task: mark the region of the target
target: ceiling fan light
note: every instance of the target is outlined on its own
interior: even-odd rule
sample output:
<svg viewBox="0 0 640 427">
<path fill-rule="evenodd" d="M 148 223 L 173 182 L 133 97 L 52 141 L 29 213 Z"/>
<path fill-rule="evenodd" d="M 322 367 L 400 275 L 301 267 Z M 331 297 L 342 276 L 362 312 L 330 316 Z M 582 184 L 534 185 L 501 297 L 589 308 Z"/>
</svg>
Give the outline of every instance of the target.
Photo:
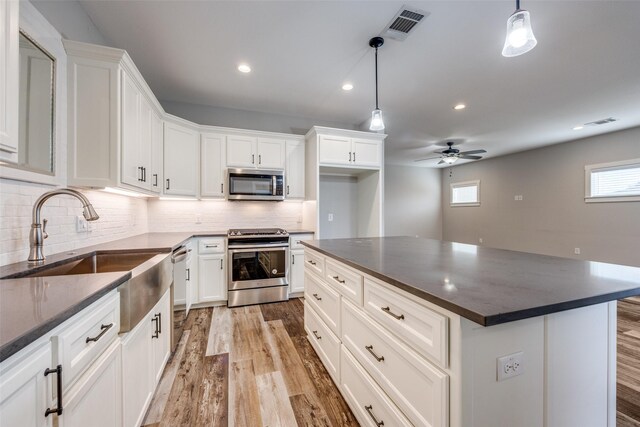
<svg viewBox="0 0 640 427">
<path fill-rule="evenodd" d="M 536 46 L 537 42 L 532 30 L 531 25 L 530 13 L 526 10 L 517 9 L 508 19 L 507 24 L 507 32 L 504 46 L 501 54 L 506 57 L 512 57 L 524 54 L 532 49 Z"/>
<path fill-rule="evenodd" d="M 386 128 L 385 127 L 382 116 L 382 112 L 380 109 L 376 109 L 372 111 L 372 116 L 369 130 L 376 131 L 383 130 Z"/>
<path fill-rule="evenodd" d="M 454 156 L 450 156 L 448 157 L 444 157 L 442 160 L 446 163 L 450 165 L 455 163 L 458 159 L 458 158 Z"/>
</svg>

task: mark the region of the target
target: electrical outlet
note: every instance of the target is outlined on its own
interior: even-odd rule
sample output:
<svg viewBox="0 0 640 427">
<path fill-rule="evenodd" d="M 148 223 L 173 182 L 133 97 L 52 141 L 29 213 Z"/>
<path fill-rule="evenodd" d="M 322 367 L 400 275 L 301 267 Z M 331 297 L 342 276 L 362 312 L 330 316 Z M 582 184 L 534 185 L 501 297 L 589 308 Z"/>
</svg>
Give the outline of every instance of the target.
<svg viewBox="0 0 640 427">
<path fill-rule="evenodd" d="M 90 232 L 92 232 L 96 230 L 97 228 L 97 221 L 90 221 L 92 222 L 87 222 L 88 230 Z"/>
<path fill-rule="evenodd" d="M 518 376 L 524 373 L 524 352 L 519 352 L 497 358 L 497 381 L 502 381 L 512 377 Z"/>
<path fill-rule="evenodd" d="M 195 218 L 195 222 L 196 224 L 200 224 L 202 223 L 201 214 L 196 214 Z"/>
<path fill-rule="evenodd" d="M 483 242 L 483 238 L 479 238 L 479 243 L 482 244 Z"/>
<path fill-rule="evenodd" d="M 328 216 L 328 221 L 331 222 L 334 220 L 334 215 L 333 213 L 329 213 Z"/>
<path fill-rule="evenodd" d="M 88 223 L 83 216 L 79 215 L 77 216 L 76 217 L 76 231 L 79 232 L 88 232 L 89 228 Z"/>
<path fill-rule="evenodd" d="M 574 254 L 579 255 L 581 254 L 581 249 L 579 248 L 574 248 Z"/>
</svg>

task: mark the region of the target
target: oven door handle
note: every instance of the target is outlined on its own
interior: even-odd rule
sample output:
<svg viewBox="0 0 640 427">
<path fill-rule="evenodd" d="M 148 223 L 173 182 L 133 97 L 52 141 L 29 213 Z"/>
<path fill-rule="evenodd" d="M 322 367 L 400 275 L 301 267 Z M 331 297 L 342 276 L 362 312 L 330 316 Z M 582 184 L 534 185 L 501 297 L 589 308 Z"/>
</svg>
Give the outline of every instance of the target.
<svg viewBox="0 0 640 427">
<path fill-rule="evenodd" d="M 253 244 L 229 244 L 228 247 L 230 249 L 248 249 L 253 251 L 262 249 L 267 248 L 289 248 L 289 243 L 278 243 L 262 244 L 258 246 L 252 243 Z"/>
<path fill-rule="evenodd" d="M 240 253 L 261 252 L 261 248 L 245 248 L 241 249 L 229 249 L 229 254 Z M 280 247 L 272 247 L 266 248 L 264 249 L 268 249 L 271 251 L 286 251 L 290 248 L 286 247 L 278 246 Z"/>
</svg>

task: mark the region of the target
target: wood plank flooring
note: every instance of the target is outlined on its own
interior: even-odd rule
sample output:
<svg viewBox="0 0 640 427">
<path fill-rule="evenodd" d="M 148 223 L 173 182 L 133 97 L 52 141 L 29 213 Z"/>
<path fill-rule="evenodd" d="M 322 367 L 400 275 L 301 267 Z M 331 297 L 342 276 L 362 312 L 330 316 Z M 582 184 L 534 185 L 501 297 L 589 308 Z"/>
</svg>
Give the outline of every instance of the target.
<svg viewBox="0 0 640 427">
<path fill-rule="evenodd" d="M 220 307 L 192 310 L 185 323 L 185 332 L 166 368 L 143 424 L 147 426 L 234 426 L 238 427 L 358 426 L 355 418 L 308 341 L 304 329 L 304 307 L 300 299 L 294 299 L 287 302 L 236 308 Z"/>
<path fill-rule="evenodd" d="M 165 370 L 144 422 L 143 426 L 255 426 L 358 426 L 357 422 L 308 341 L 304 329 L 304 306 L 298 298 L 287 302 L 229 309 L 222 307 L 192 310 L 185 323 L 185 332 Z M 617 385 L 617 427 L 640 427 L 640 298 L 630 298 L 618 302 Z"/>
<path fill-rule="evenodd" d="M 617 427 L 640 427 L 640 298 L 634 297 L 618 301 L 617 332 Z"/>
</svg>

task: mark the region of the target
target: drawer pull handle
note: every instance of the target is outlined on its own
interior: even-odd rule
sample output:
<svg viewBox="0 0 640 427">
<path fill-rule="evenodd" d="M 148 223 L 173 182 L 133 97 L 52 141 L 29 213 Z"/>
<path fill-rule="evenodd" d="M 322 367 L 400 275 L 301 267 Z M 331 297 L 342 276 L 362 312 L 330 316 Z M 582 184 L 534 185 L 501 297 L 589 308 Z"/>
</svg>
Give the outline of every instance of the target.
<svg viewBox="0 0 640 427">
<path fill-rule="evenodd" d="M 379 362 L 384 361 L 384 357 L 382 356 L 378 356 L 373 350 L 373 346 L 371 345 L 369 346 L 365 346 L 365 347 L 369 352 L 370 354 L 374 356 L 375 359 Z"/>
<path fill-rule="evenodd" d="M 372 405 L 370 405 L 364 407 L 367 412 L 376 425 L 379 427 L 384 425 L 384 422 L 382 421 L 378 421 L 374 414 L 373 413 L 372 409 Z"/>
<path fill-rule="evenodd" d="M 381 307 L 381 310 L 388 314 L 396 319 L 400 320 L 404 320 L 405 318 L 405 316 L 403 314 L 399 315 L 396 314 L 391 311 L 389 306 L 385 307 Z"/>
<path fill-rule="evenodd" d="M 315 338 L 319 340 L 319 339 L 323 338 L 322 337 L 318 335 L 317 331 L 312 331 L 314 336 L 315 336 Z"/>
<path fill-rule="evenodd" d="M 345 282 L 345 280 L 340 280 L 339 276 L 332 276 L 333 279 L 339 283 L 344 284 Z"/>
<path fill-rule="evenodd" d="M 317 265 L 315 261 L 311 260 L 308 260 L 308 264 L 309 263 L 314 266 L 315 266 Z"/>
<path fill-rule="evenodd" d="M 100 328 L 101 328 L 101 332 L 95 337 L 91 338 L 92 337 L 87 337 L 86 339 L 86 343 L 93 342 L 97 342 L 102 336 L 106 334 L 106 332 L 114 326 L 114 323 L 109 323 L 111 324 L 107 325 L 102 324 Z"/>
<path fill-rule="evenodd" d="M 316 292 L 314 295 L 313 293 L 313 297 L 317 300 L 320 301 L 322 300 L 321 296 L 320 298 Z"/>
<path fill-rule="evenodd" d="M 53 408 L 54 409 L 48 408 L 46 410 L 44 416 L 47 417 L 51 414 L 57 414 L 58 416 L 62 415 L 63 411 L 62 395 L 62 365 L 58 365 L 55 369 L 45 369 L 44 374 L 45 377 L 51 374 L 57 374 L 57 407 Z"/>
<path fill-rule="evenodd" d="M 218 247 L 217 243 L 216 245 L 205 245 L 205 248 L 216 248 Z"/>
</svg>

